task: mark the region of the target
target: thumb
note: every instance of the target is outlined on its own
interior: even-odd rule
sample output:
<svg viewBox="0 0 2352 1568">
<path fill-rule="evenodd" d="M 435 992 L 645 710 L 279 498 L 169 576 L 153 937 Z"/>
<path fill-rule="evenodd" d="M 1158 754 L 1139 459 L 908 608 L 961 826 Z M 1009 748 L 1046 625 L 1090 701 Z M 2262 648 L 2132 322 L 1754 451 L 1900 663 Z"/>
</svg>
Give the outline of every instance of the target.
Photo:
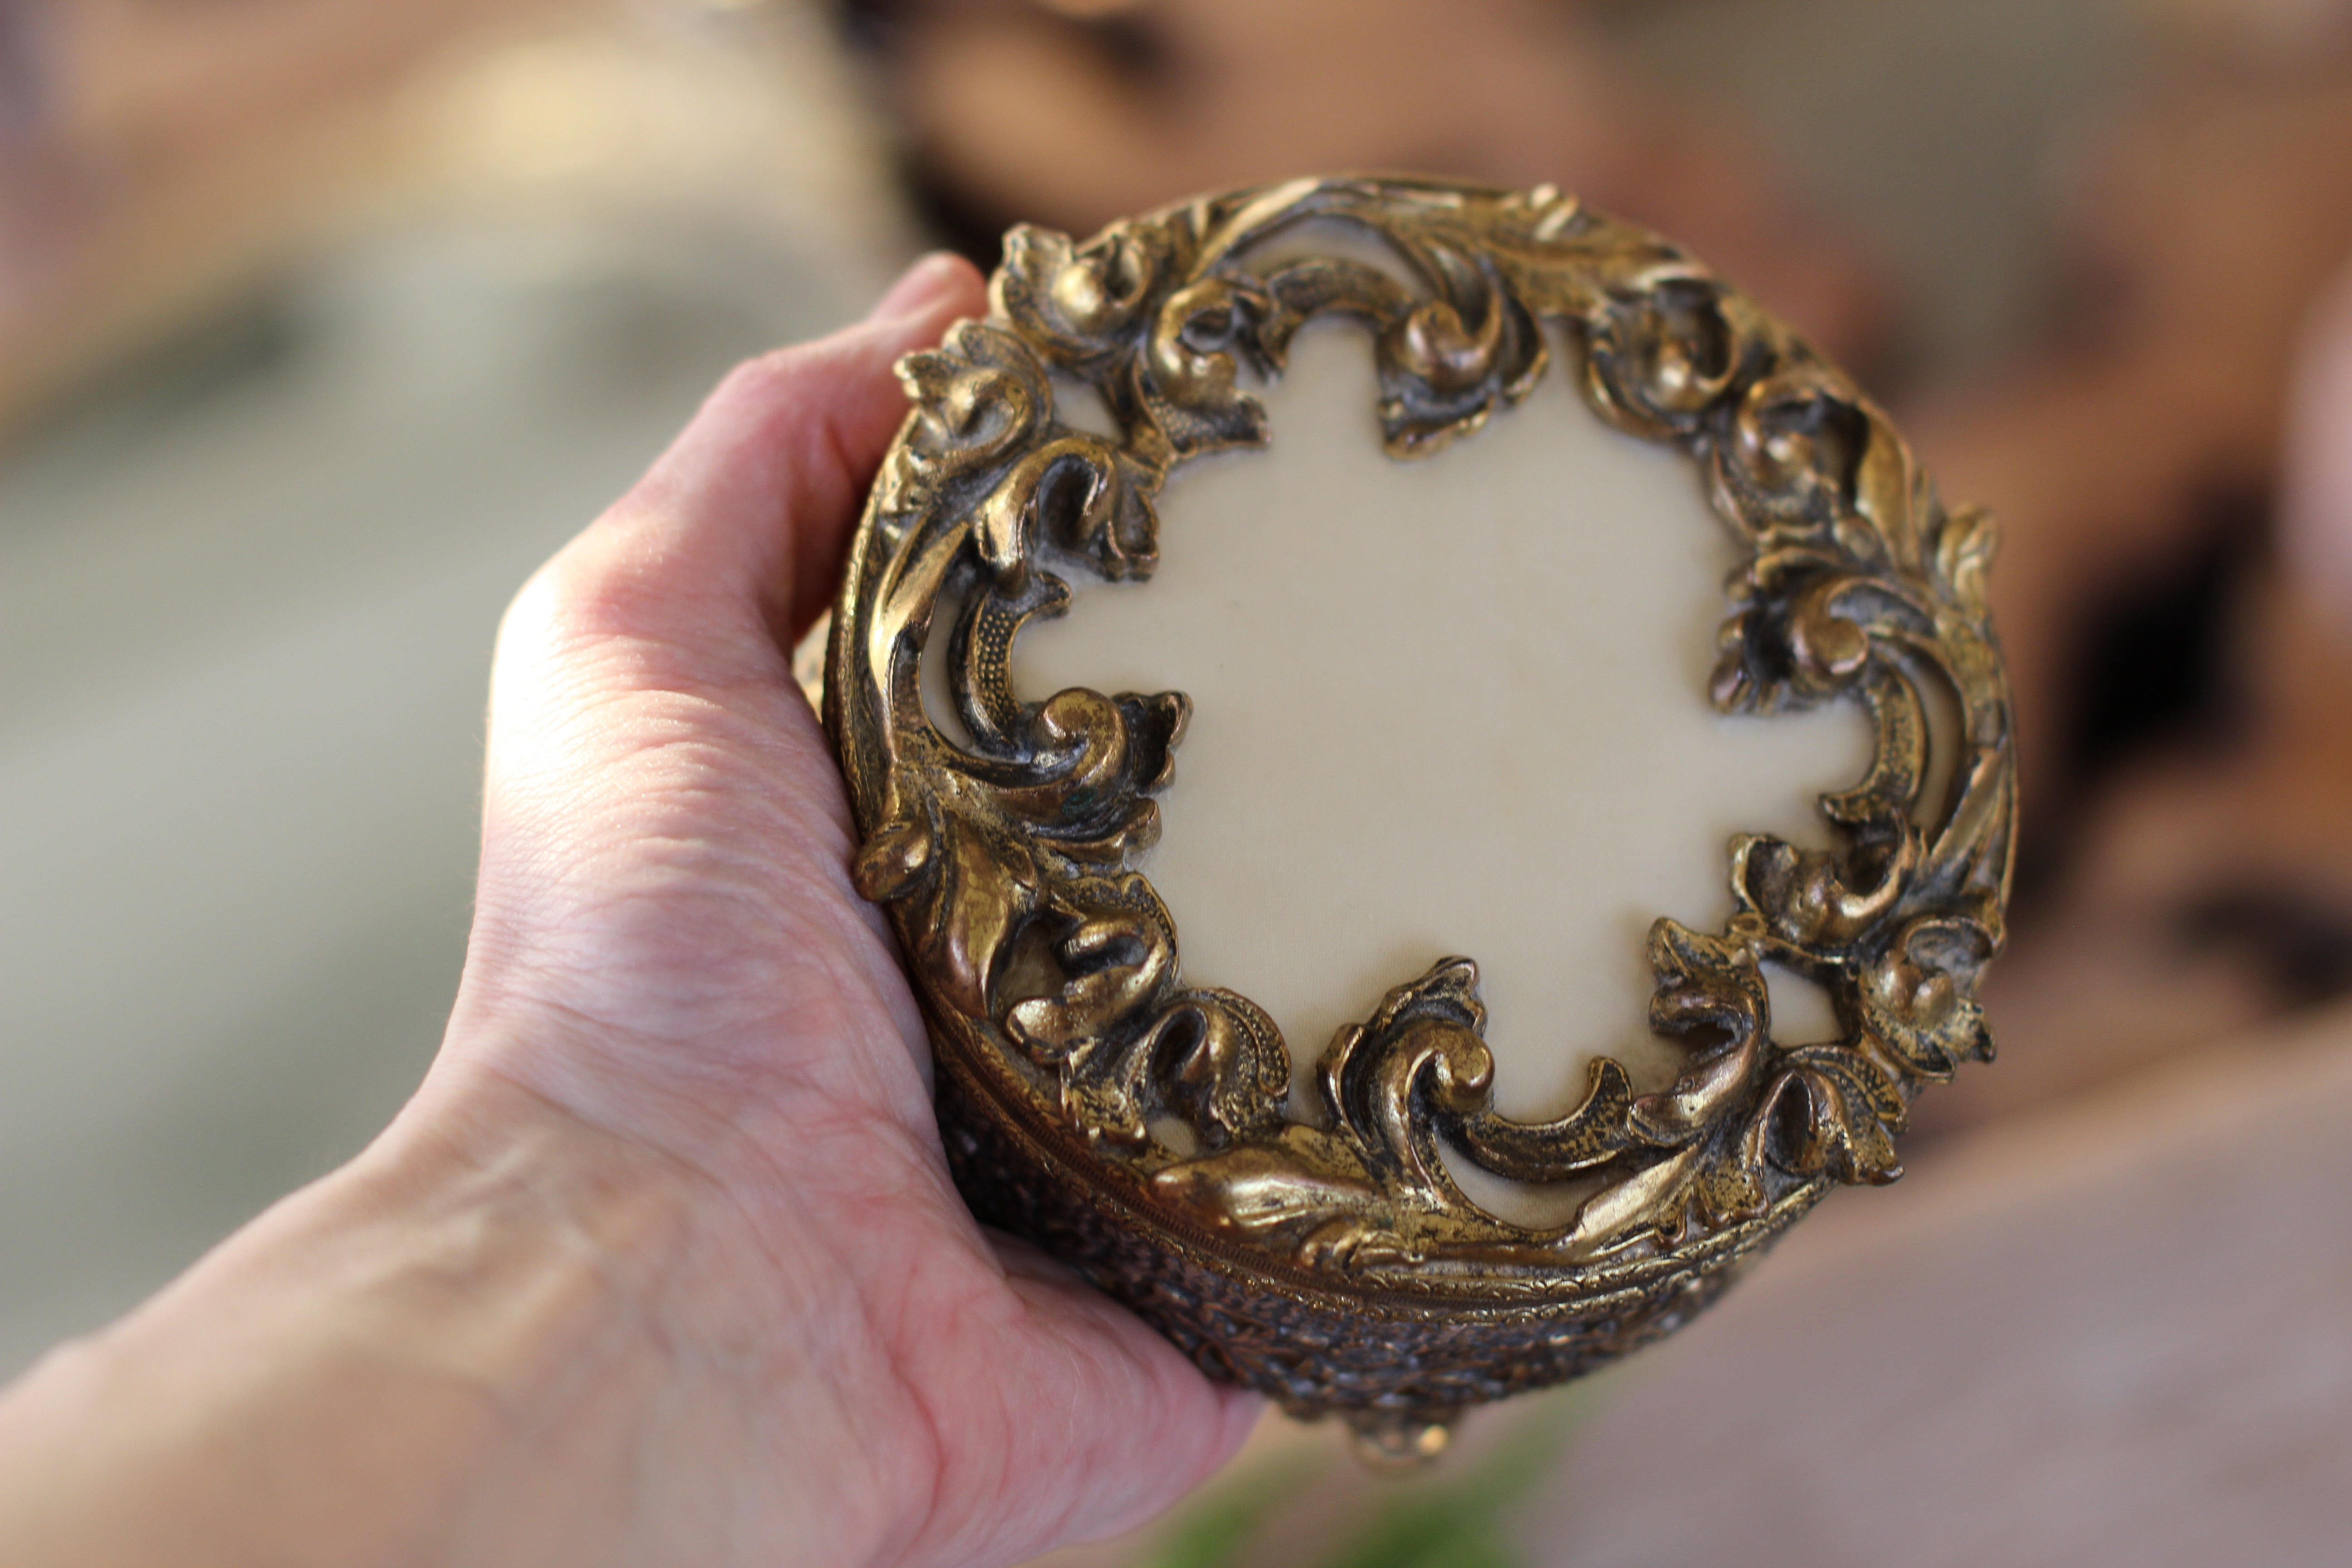
<svg viewBox="0 0 2352 1568">
<path fill-rule="evenodd" d="M 786 636 L 827 596 L 844 539 L 906 405 L 890 367 L 983 303 L 979 274 L 962 260 L 940 257 L 918 265 L 866 321 L 817 342 L 761 356 L 731 374 L 637 487 L 533 575 L 501 624 L 492 672 L 481 863 L 461 1016 L 488 1008 L 546 973 L 574 988 L 569 1006 L 612 1021 L 644 1012 L 650 964 L 680 987 L 744 995 L 769 991 L 726 976 L 719 939 L 782 929 L 780 912 L 716 910 L 731 882 L 724 876 L 683 877 L 662 856 L 757 864 L 762 898 L 843 882 L 850 827 L 836 773 L 789 672 Z M 656 964 L 663 944 L 692 931 L 699 963 Z M 887 990 L 887 947 L 873 946 L 877 985 Z M 593 979 L 605 994 L 593 1009 L 582 1001 Z M 860 909 L 843 929 L 879 926 Z"/>
<path fill-rule="evenodd" d="M 940 253 L 915 264 L 863 321 L 814 342 L 781 349 L 745 363 L 729 374 L 639 484 L 543 569 L 566 634 L 614 633 L 632 640 L 730 656 L 715 680 L 744 673 L 738 660 L 777 661 L 832 594 L 844 545 L 886 447 L 908 409 L 892 368 L 903 354 L 934 344 L 954 319 L 985 310 L 984 287 L 976 269 L 960 258 Z"/>
</svg>

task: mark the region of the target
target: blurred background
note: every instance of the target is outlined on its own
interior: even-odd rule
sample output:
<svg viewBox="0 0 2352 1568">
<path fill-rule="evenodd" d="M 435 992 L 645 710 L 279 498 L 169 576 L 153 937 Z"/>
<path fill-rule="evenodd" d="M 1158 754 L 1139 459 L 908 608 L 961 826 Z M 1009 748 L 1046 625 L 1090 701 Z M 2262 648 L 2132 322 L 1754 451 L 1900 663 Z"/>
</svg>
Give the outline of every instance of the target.
<svg viewBox="0 0 2352 1568">
<path fill-rule="evenodd" d="M 950 243 L 984 262 L 1015 217 L 1076 231 L 1191 192 L 1320 169 L 1403 168 L 1564 188 L 1678 237 L 1806 330 L 1893 405 L 1952 498 L 1992 504 L 2007 540 L 1995 586 L 2026 742 L 2028 837 L 2011 944 L 1989 995 L 2003 1059 L 1922 1100 L 1900 1186 L 1831 1204 L 1712 1318 L 1618 1373 L 1473 1423 L 1454 1458 L 1407 1484 L 1364 1477 L 1330 1433 L 1271 1421 L 1234 1472 L 1166 1522 L 1067 1564 L 1810 1563 L 2340 1563 L 2352 1534 L 2352 0 L 0 0 L 0 1376 L 135 1302 L 271 1198 L 349 1156 L 408 1093 L 438 1039 L 467 924 L 483 689 L 495 620 L 520 579 L 636 474 L 734 360 L 851 319 L 922 247 Z"/>
</svg>

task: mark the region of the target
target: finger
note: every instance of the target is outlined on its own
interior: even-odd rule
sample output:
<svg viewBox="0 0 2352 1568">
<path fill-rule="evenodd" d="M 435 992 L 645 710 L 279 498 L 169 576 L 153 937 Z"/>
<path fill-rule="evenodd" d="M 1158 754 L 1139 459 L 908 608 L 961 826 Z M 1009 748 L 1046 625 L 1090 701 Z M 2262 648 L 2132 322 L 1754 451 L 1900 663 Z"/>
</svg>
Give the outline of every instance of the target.
<svg viewBox="0 0 2352 1568">
<path fill-rule="evenodd" d="M 641 481 L 599 521 L 572 543 L 549 568 L 588 618 L 581 631 L 606 631 L 672 646 L 769 658 L 790 644 L 832 595 L 842 549 L 879 461 L 908 407 L 892 369 L 902 355 L 937 342 L 950 321 L 985 310 L 984 288 L 975 268 L 943 253 L 916 263 L 864 321 L 813 343 L 782 349 L 746 363 L 728 376 Z"/>
<path fill-rule="evenodd" d="M 921 1385 L 948 1440 L 919 1530 L 905 1545 L 909 1559 L 957 1563 L 1021 1562 L 1054 1546 L 1102 1538 L 1137 1527 L 1190 1493 L 1231 1458 L 1265 1410 L 1260 1396 L 1209 1380 L 1175 1345 L 1101 1290 L 1023 1245 L 992 1237 L 1011 1285 L 1009 1297 L 929 1313 L 923 1321 L 955 1323 L 957 1331 L 901 1348 L 900 1365 Z"/>
<path fill-rule="evenodd" d="M 898 356 L 936 340 L 952 319 L 983 301 L 976 270 L 956 258 L 936 257 L 916 265 L 865 321 L 821 342 L 769 353 L 732 374 L 632 492 L 537 572 L 508 608 L 493 665 L 485 819 L 484 910 L 518 857 L 554 853 L 521 827 L 569 832 L 612 798 L 616 768 L 641 762 L 661 737 L 699 731 L 714 715 L 739 725 L 730 753 L 756 753 L 778 729 L 814 734 L 786 667 L 798 578 L 820 599 L 862 492 L 907 405 L 891 370 Z M 812 771 L 782 792 L 835 828 L 846 828 L 837 781 L 814 755 L 797 759 Z"/>
<path fill-rule="evenodd" d="M 505 616 L 493 668 L 481 868 L 460 1022 L 498 1024 L 500 1008 L 555 1002 L 612 1027 L 646 1026 L 656 994 L 670 999 L 661 1020 L 673 1035 L 756 1004 L 782 1007 L 841 964 L 915 1050 L 922 1034 L 874 912 L 850 900 L 844 872 L 852 830 L 838 776 L 787 669 L 772 605 L 792 602 L 802 559 L 820 563 L 812 596 L 823 597 L 833 556 L 906 404 L 890 367 L 982 301 L 978 274 L 960 259 L 919 264 L 866 321 L 816 344 L 771 354 L 731 375 L 636 489 L 532 578 Z M 778 979 L 782 932 L 829 932 L 799 943 L 794 984 Z M 701 870 L 681 877 L 681 856 Z"/>
</svg>

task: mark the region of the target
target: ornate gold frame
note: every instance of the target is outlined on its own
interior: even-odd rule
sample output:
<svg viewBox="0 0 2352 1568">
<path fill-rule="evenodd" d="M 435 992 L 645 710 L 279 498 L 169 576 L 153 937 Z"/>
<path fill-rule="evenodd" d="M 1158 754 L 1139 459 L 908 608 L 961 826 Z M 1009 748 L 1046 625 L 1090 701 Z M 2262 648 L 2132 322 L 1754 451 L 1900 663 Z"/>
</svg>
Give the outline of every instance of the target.
<svg viewBox="0 0 2352 1568">
<path fill-rule="evenodd" d="M 1465 1405 L 1580 1374 L 1680 1325 L 1834 1183 L 1891 1182 L 1908 1099 L 1992 1047 L 1973 991 L 2000 937 L 2011 862 L 2014 776 L 2009 697 L 1983 595 L 1994 531 L 1981 511 L 1948 510 L 1880 410 L 1790 332 L 1668 243 L 1546 189 L 1515 194 L 1419 179 L 1303 180 L 1192 201 L 1112 226 L 1085 245 L 1025 226 L 1010 235 L 990 314 L 899 367 L 915 407 L 887 460 L 854 546 L 828 650 L 825 709 L 864 836 L 856 883 L 892 913 L 938 1045 L 940 1114 L 955 1174 L 978 1215 L 1072 1260 L 1218 1375 L 1265 1391 L 1298 1414 L 1343 1413 L 1376 1455 L 1429 1454 Z M 1545 319 L 1564 324 L 1586 402 L 1613 426 L 1686 451 L 1745 550 L 1709 696 L 1727 712 L 1858 701 L 1875 725 L 1875 761 L 1854 787 L 1820 801 L 1834 846 L 1824 853 L 1745 835 L 1730 847 L 1736 912 L 1719 936 L 1660 919 L 1651 931 L 1652 1028 L 1688 1049 L 1686 1069 L 1663 1092 L 1638 1095 L 1619 1063 L 1595 1061 L 1584 1102 L 1557 1121 L 1523 1125 L 1496 1113 L 1475 964 L 1457 956 L 1396 987 L 1320 1058 L 1318 1121 L 1288 1115 L 1290 1058 L 1272 1020 L 1244 996 L 1184 983 L 1171 915 L 1129 859 L 1153 842 L 1188 699 L 1071 689 L 1032 702 L 1013 690 L 1009 652 L 1024 622 L 1065 606 L 1069 572 L 1139 579 L 1156 563 L 1154 496 L 1176 465 L 1206 452 L 1267 442 L 1265 410 L 1235 384 L 1240 363 L 1276 373 L 1301 322 L 1324 311 L 1360 319 L 1375 335 L 1386 447 L 1400 458 L 1432 452 L 1528 394 L 1546 369 Z M 1439 1144 L 1520 1183 L 1599 1182 L 1570 1224 L 1545 1230 L 1506 1222 L 1472 1204 L 1448 1175 Z M 1846 1037 L 1790 1047 L 1770 1038 L 1765 961 L 1826 987 Z M 1385 245 L 1417 284 L 1339 255 L 1254 266 L 1252 257 L 1309 219 L 1344 225 Z M 927 719 L 918 673 L 937 606 L 961 601 L 943 645 L 968 749 Z M 1058 420 L 1050 374 L 1093 385 L 1118 423 L 1115 440 Z M 1928 682 L 1957 704 L 1948 763 L 1930 778 Z"/>
</svg>

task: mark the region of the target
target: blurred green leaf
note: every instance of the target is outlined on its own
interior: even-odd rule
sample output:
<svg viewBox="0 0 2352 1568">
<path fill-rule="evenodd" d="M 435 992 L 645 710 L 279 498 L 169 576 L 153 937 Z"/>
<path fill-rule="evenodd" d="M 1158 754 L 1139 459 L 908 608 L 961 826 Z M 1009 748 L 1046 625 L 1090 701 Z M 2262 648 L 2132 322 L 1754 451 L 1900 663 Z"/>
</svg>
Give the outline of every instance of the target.
<svg viewBox="0 0 2352 1568">
<path fill-rule="evenodd" d="M 1579 1386 L 1539 1398 L 1488 1453 L 1457 1471 L 1404 1483 L 1404 1491 L 1381 1509 L 1371 1523 L 1323 1561 L 1322 1568 L 1523 1568 L 1525 1556 L 1507 1533 L 1512 1510 L 1553 1468 L 1588 1404 L 1586 1391 Z"/>
<path fill-rule="evenodd" d="M 1474 1460 L 1445 1466 L 1433 1475 L 1382 1483 L 1382 1495 L 1367 1524 L 1318 1561 L 1313 1568 L 1525 1568 L 1525 1556 L 1508 1533 L 1514 1507 L 1549 1473 L 1591 1401 L 1580 1385 L 1528 1400 L 1524 1413 L 1491 1448 Z M 1233 1568 L 1262 1529 L 1314 1476 L 1328 1468 L 1322 1456 L 1297 1456 L 1219 1484 L 1179 1511 L 1145 1568 Z"/>
<path fill-rule="evenodd" d="M 1324 1468 L 1319 1459 L 1295 1458 L 1220 1485 L 1182 1510 L 1150 1563 L 1150 1568 L 1223 1568 L 1233 1561 L 1271 1513 L 1315 1471 Z"/>
</svg>

